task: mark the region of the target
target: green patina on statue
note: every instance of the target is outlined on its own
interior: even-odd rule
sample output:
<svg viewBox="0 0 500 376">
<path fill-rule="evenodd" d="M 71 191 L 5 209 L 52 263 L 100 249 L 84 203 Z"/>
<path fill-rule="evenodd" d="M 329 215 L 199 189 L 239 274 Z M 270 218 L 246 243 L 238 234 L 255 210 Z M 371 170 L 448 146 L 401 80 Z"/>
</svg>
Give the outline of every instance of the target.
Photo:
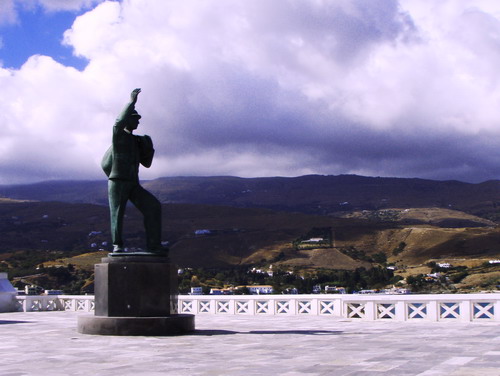
<svg viewBox="0 0 500 376">
<path fill-rule="evenodd" d="M 112 144 L 105 154 L 102 161 L 102 167 L 108 178 L 108 191 L 111 225 L 111 232 L 113 244 L 113 255 L 119 255 L 124 253 L 123 233 L 123 222 L 126 206 L 129 199 L 143 215 L 147 242 L 147 254 L 167 255 L 168 250 L 161 245 L 161 204 L 154 196 L 140 185 L 138 175 L 140 163 L 147 168 L 151 166 L 154 154 L 153 142 L 148 135 L 140 136 L 134 135 L 133 131 L 137 128 L 141 117 L 135 109 L 135 104 L 142 89 L 134 89 L 131 94 L 131 99 L 117 119 L 113 128 Z"/>
</svg>

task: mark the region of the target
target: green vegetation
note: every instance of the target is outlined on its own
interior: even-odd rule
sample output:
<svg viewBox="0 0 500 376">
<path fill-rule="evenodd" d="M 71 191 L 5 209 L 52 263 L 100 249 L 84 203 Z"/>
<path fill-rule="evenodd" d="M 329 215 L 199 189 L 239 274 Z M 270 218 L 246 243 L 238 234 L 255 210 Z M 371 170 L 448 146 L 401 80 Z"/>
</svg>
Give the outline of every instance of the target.
<svg viewBox="0 0 500 376">
<path fill-rule="evenodd" d="M 27 275 L 38 273 L 37 266 L 43 262 L 55 260 L 63 255 L 63 252 L 57 251 L 26 250 L 16 252 L 4 257 L 0 262 L 0 272 L 8 272 L 10 277 L 26 276 Z"/>
<path fill-rule="evenodd" d="M 396 256 L 402 252 L 403 252 L 407 244 L 404 242 L 400 242 L 399 244 L 392 252 L 393 255 Z"/>
<path fill-rule="evenodd" d="M 468 276 L 469 274 L 468 272 L 464 270 L 457 273 L 452 274 L 450 277 L 451 282 L 453 283 L 457 283 L 461 282 L 464 278 Z"/>
<path fill-rule="evenodd" d="M 413 292 L 419 292 L 423 290 L 426 286 L 427 283 L 423 274 L 417 274 L 419 275 L 412 276 L 408 276 L 406 280 L 409 286 Z"/>
<path fill-rule="evenodd" d="M 397 210 L 383 209 L 385 210 L 379 210 L 371 211 L 367 212 L 366 217 L 367 219 L 375 221 L 388 222 L 395 222 L 399 220 L 400 218 L 400 212 L 401 211 Z"/>
<path fill-rule="evenodd" d="M 47 290 L 61 290 L 66 294 L 83 294 L 82 289 L 88 282 L 93 280 L 93 273 L 89 271 L 81 269 L 77 269 L 71 264 L 63 266 L 44 268 L 42 267 L 35 271 L 38 273 L 21 277 L 13 278 L 13 286 L 22 290 L 27 285 L 35 285 Z"/>
<path fill-rule="evenodd" d="M 340 251 L 351 258 L 355 260 L 359 260 L 364 261 L 371 262 L 373 261 L 371 257 L 367 255 L 365 251 L 364 250 L 360 250 L 353 246 L 352 246 L 345 248 L 341 248 Z"/>
<path fill-rule="evenodd" d="M 377 263 L 380 264 L 385 265 L 387 262 L 387 258 L 386 254 L 382 252 L 379 252 L 372 255 L 372 260 Z"/>
</svg>

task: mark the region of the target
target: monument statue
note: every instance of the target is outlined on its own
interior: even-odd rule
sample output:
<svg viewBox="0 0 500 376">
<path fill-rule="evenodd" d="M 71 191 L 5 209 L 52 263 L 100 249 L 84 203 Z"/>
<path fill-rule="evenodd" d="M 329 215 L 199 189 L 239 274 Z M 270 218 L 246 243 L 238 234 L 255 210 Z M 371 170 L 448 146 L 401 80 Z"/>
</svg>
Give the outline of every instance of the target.
<svg viewBox="0 0 500 376">
<path fill-rule="evenodd" d="M 94 315 L 78 315 L 78 333 L 97 335 L 151 336 L 178 335 L 193 332 L 195 328 L 194 315 L 178 313 L 178 269 L 167 256 L 168 250 L 161 246 L 161 203 L 140 185 L 138 176 L 139 164 L 150 168 L 155 150 L 150 137 L 134 135 L 141 117 L 135 109 L 140 89 L 134 89 L 131 94 L 131 99 L 117 119 L 113 128 L 112 144 L 103 157 L 102 167 L 108 178 L 108 189 L 113 247 L 113 252 L 96 264 L 94 270 L 95 280 L 94 284 L 95 300 Z M 125 208 L 129 199 L 143 213 L 147 240 L 147 252 L 124 252 L 122 233 Z"/>
<path fill-rule="evenodd" d="M 165 256 L 168 251 L 161 244 L 161 204 L 154 196 L 140 185 L 138 174 L 140 164 L 147 168 L 151 166 L 154 154 L 152 139 L 146 135 L 142 136 L 134 135 L 133 131 L 137 129 L 141 117 L 134 107 L 141 89 L 133 89 L 130 100 L 116 120 L 113 129 L 112 144 L 105 154 L 101 165 L 108 178 L 108 193 L 110 212 L 113 253 L 117 255 L 124 252 L 123 231 L 123 222 L 127 201 L 131 201 L 143 215 L 146 234 L 146 252 Z"/>
</svg>

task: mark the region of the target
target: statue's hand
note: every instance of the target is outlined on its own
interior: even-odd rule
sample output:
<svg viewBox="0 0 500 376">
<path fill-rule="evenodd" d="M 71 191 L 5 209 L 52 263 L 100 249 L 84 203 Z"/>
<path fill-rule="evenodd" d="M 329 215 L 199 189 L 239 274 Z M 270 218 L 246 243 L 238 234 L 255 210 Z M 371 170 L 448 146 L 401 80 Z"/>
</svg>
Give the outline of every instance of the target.
<svg viewBox="0 0 500 376">
<path fill-rule="evenodd" d="M 139 88 L 134 89 L 131 93 L 131 100 L 134 104 L 137 100 L 137 98 L 139 94 L 141 91 L 141 89 Z"/>
</svg>

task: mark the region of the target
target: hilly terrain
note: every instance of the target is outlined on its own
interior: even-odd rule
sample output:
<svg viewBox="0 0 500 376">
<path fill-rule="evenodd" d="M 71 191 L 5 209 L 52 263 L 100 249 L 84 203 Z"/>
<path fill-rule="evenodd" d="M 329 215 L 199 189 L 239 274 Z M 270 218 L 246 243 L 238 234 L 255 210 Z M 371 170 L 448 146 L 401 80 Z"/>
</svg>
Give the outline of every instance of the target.
<svg viewBox="0 0 500 376">
<path fill-rule="evenodd" d="M 401 223 L 361 218 L 342 218 L 273 211 L 266 209 L 235 208 L 220 206 L 181 204 L 164 204 L 164 239 L 170 243 L 171 257 L 180 267 L 199 268 L 227 268 L 244 266 L 269 267 L 273 265 L 275 269 L 310 271 L 322 269 L 337 269 L 350 270 L 385 265 L 395 265 L 403 276 L 431 272 L 431 267 L 421 268 L 430 262 L 449 262 L 456 266 L 472 266 L 471 260 L 479 267 L 491 259 L 500 259 L 500 230 L 486 222 L 483 227 L 476 226 L 482 219 L 474 218 L 475 228 L 452 228 L 423 224 L 409 226 Z M 34 274 L 36 265 L 55 266 L 73 265 L 91 271 L 95 263 L 109 251 L 108 211 L 106 207 L 97 205 L 41 202 L 0 203 L 0 232 L 2 236 L 0 251 L 0 268 L 15 276 Z M 126 242 L 130 248 L 139 248 L 144 246 L 144 233 L 140 214 L 132 206 L 128 211 L 125 225 Z M 331 245 L 305 248 L 297 247 L 297 241 L 308 238 L 308 234 L 318 229 L 331 234 Z M 446 210 L 440 218 L 456 222 L 464 216 L 471 220 L 472 216 Z M 481 269 L 481 273 L 500 272 L 498 266 L 487 270 Z M 86 257 L 99 251 L 99 257 Z M 436 209 L 428 209 L 436 217 Z M 487 279 L 493 275 L 484 274 Z"/>
<path fill-rule="evenodd" d="M 291 270 L 301 273 L 314 273 L 320 270 L 353 270 L 391 266 L 401 278 L 414 278 L 436 271 L 436 263 L 449 263 L 453 268 L 443 275 L 454 280 L 452 286 L 463 290 L 493 288 L 500 283 L 500 266 L 487 262 L 500 258 L 500 231 L 497 225 L 499 195 L 497 191 L 499 181 L 474 184 L 456 182 L 441 182 L 417 179 L 368 178 L 356 176 L 306 176 L 297 178 L 272 178 L 246 179 L 229 177 L 167 178 L 144 182 L 145 186 L 163 201 L 163 235 L 171 250 L 171 258 L 182 268 L 215 268 L 258 267 Z M 110 250 L 109 219 L 105 182 L 46 182 L 29 185 L 0 187 L 0 270 L 19 277 L 37 274 L 36 266 L 73 266 L 90 274 L 94 263 Z M 128 248 L 144 247 L 144 234 L 141 216 L 133 206 L 127 212 L 124 231 Z M 319 236 L 325 238 L 322 244 L 307 243 L 308 239 Z M 451 284 L 441 277 L 439 284 L 449 288 Z"/>
<path fill-rule="evenodd" d="M 232 177 L 168 177 L 143 182 L 143 186 L 157 196 L 162 203 L 179 203 L 221 205 L 237 207 L 256 207 L 284 211 L 293 211 L 311 214 L 328 215 L 363 210 L 376 210 L 392 208 L 443 208 L 457 210 L 493 220 L 500 219 L 500 181 L 496 180 L 475 184 L 453 181 L 439 181 L 420 179 L 367 177 L 352 175 L 324 176 L 319 174 L 297 177 L 246 178 Z M 21 200 L 53 201 L 107 205 L 107 183 L 104 179 L 100 181 L 52 181 L 23 185 L 0 185 L 0 197 Z"/>
</svg>

